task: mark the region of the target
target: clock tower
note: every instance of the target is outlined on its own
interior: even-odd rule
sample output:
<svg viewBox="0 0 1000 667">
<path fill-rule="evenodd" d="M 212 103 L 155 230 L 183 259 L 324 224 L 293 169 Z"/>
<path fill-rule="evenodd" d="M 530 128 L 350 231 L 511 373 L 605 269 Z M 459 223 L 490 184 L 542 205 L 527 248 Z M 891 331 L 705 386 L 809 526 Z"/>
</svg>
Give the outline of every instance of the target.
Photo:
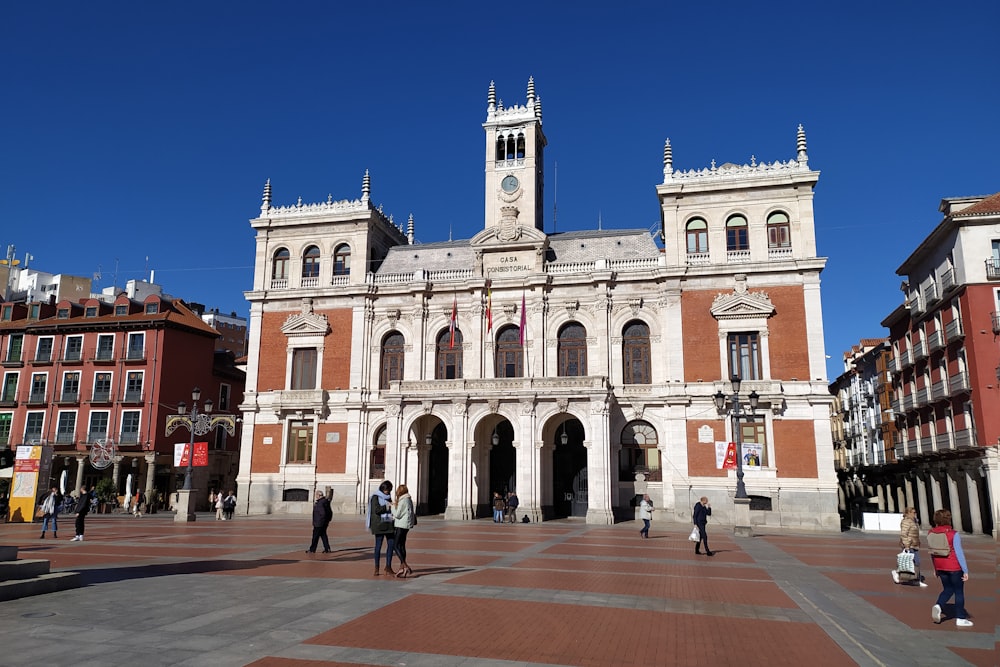
<svg viewBox="0 0 1000 667">
<path fill-rule="evenodd" d="M 536 97 L 533 78 L 529 78 L 527 86 L 527 100 L 525 105 L 505 107 L 501 99 L 498 103 L 494 82 L 489 83 L 487 118 L 483 125 L 486 137 L 485 194 L 485 229 L 494 231 L 498 240 L 513 240 L 519 236 L 518 227 L 523 226 L 543 231 L 544 148 L 546 141 L 542 128 L 542 110 L 540 97 Z"/>
</svg>

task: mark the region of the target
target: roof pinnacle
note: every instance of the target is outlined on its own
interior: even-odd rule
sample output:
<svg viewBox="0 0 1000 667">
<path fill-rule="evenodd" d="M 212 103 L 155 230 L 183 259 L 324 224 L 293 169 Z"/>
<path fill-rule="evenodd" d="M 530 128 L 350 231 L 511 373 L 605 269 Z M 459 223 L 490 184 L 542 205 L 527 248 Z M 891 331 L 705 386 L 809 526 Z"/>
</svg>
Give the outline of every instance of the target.
<svg viewBox="0 0 1000 667">
<path fill-rule="evenodd" d="M 263 191 L 261 210 L 262 215 L 270 209 L 271 205 L 271 188 L 270 179 L 268 178 L 265 183 Z"/>
<path fill-rule="evenodd" d="M 669 137 L 665 141 L 663 155 L 664 173 L 665 177 L 673 172 L 672 159 L 672 149 Z"/>
<path fill-rule="evenodd" d="M 362 201 L 368 201 L 370 197 L 370 178 L 369 171 L 370 170 L 366 169 L 364 174 L 362 188 Z"/>
<path fill-rule="evenodd" d="M 797 133 L 797 160 L 801 163 L 805 164 L 808 160 L 807 151 L 807 145 L 805 132 L 802 124 L 799 123 Z"/>
<path fill-rule="evenodd" d="M 489 87 L 488 94 L 488 108 L 493 111 L 496 107 L 496 97 L 495 82 L 491 80 Z"/>
</svg>

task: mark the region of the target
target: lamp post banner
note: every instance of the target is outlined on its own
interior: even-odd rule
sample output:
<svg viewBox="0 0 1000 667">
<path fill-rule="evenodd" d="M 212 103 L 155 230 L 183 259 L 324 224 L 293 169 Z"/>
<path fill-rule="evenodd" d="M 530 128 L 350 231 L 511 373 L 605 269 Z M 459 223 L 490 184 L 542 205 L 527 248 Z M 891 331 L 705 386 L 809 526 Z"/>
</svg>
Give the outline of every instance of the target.
<svg viewBox="0 0 1000 667">
<path fill-rule="evenodd" d="M 730 470 L 737 468 L 737 451 L 735 442 L 729 442 L 727 445 L 725 457 L 723 464 L 723 469 Z"/>
<path fill-rule="evenodd" d="M 208 465 L 208 442 L 194 442 L 194 454 L 193 467 L 203 467 Z M 186 467 L 188 464 L 188 453 L 189 443 L 176 443 L 174 447 L 174 467 Z"/>
</svg>

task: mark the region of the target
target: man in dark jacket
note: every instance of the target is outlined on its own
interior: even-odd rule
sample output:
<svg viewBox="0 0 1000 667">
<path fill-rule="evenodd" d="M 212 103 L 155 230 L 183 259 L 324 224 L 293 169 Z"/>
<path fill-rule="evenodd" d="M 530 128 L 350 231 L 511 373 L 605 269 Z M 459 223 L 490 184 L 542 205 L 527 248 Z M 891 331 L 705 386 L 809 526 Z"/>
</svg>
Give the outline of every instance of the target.
<svg viewBox="0 0 1000 667">
<path fill-rule="evenodd" d="M 709 549 L 706 526 L 707 526 L 707 518 L 711 515 L 712 511 L 707 497 L 701 497 L 700 501 L 694 505 L 693 514 L 693 523 L 698 527 L 700 534 L 700 540 L 695 547 L 695 554 L 701 554 L 700 547 L 704 544 L 706 556 L 714 556 L 714 552 Z"/>
<path fill-rule="evenodd" d="M 327 528 L 332 520 L 333 516 L 330 500 L 322 491 L 316 490 L 316 497 L 313 509 L 313 530 L 311 543 L 307 553 L 315 553 L 318 542 L 321 537 L 324 547 L 323 553 L 330 553 L 331 551 L 327 533 Z"/>
<path fill-rule="evenodd" d="M 83 541 L 84 537 L 85 519 L 90 510 L 90 496 L 86 486 L 81 486 L 79 493 L 79 498 L 77 508 L 75 523 L 75 528 L 76 536 L 70 541 Z"/>
</svg>

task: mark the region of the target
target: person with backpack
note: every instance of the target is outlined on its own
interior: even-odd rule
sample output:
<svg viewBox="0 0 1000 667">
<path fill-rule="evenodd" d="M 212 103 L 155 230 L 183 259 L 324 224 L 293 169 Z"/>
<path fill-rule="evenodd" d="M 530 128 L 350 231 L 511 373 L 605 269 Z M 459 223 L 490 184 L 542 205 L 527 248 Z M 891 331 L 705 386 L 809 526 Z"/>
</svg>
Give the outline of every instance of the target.
<svg viewBox="0 0 1000 667">
<path fill-rule="evenodd" d="M 932 608 L 932 620 L 936 623 L 941 623 L 943 616 L 943 607 L 953 595 L 955 599 L 954 612 L 957 627 L 973 627 L 973 623 L 968 617 L 964 604 L 964 584 L 969 578 L 967 563 L 962 549 L 961 536 L 952 526 L 952 513 L 946 509 L 937 509 L 934 514 L 933 521 L 935 525 L 928 533 L 928 549 L 936 572 L 942 583 L 942 591 L 939 595 L 936 603 Z"/>
</svg>

